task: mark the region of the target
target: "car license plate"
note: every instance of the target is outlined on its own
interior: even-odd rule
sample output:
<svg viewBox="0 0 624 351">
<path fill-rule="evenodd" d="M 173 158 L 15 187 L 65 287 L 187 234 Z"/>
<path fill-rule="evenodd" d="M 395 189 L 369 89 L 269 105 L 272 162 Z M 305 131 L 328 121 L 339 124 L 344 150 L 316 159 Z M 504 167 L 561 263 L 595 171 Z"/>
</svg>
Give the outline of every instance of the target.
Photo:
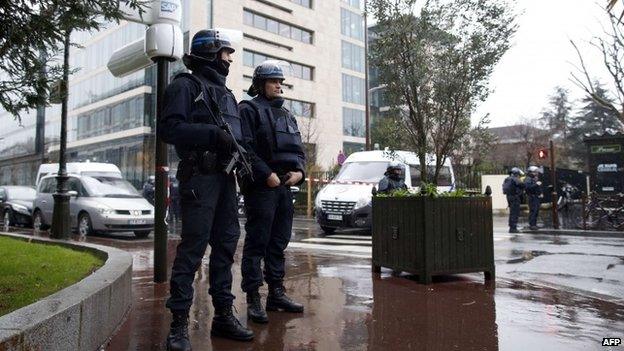
<svg viewBox="0 0 624 351">
<path fill-rule="evenodd" d="M 327 215 L 328 220 L 331 220 L 342 221 L 342 215 L 330 214 Z"/>
<path fill-rule="evenodd" d="M 135 220 L 130 220 L 129 219 L 128 224 L 133 225 L 137 225 L 146 224 L 146 220 L 144 219 L 133 219 Z"/>
</svg>

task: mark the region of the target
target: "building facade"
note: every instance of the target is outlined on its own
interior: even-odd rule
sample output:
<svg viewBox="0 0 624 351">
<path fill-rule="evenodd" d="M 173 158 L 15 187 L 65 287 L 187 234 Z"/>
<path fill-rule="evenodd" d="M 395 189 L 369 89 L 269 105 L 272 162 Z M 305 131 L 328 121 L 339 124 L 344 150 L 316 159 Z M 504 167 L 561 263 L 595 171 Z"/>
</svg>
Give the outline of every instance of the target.
<svg viewBox="0 0 624 351">
<path fill-rule="evenodd" d="M 298 119 L 304 143 L 308 144 L 309 158 L 323 168 L 332 167 L 340 150 L 353 151 L 364 148 L 365 78 L 363 0 L 183 0 L 183 29 L 186 51 L 190 37 L 199 30 L 212 27 L 242 30 L 242 40 L 234 43 L 236 51 L 227 84 L 239 100 L 249 98 L 246 93 L 251 81 L 254 66 L 266 59 L 278 59 L 288 62 L 292 68 L 285 82 L 284 96 L 287 106 Z M 75 33 L 71 40 L 81 45 L 70 52 L 71 68 L 75 70 L 70 79 L 67 157 L 69 161 L 109 162 L 118 165 L 126 178 L 138 187 L 153 173 L 155 129 L 155 67 L 144 69 L 122 78 L 113 77 L 105 66 L 113 51 L 144 36 L 145 25 L 122 21 L 119 25 L 112 25 L 96 33 Z M 8 114 L 0 114 L 0 123 L 4 126 L 0 132 L 0 184 L 33 184 L 37 168 L 43 162 L 58 162 L 60 126 L 60 104 L 21 115 L 21 124 Z M 171 66 L 172 75 L 185 69 L 179 61 Z M 170 165 L 173 172 L 178 167 L 175 153 L 171 152 Z"/>
</svg>

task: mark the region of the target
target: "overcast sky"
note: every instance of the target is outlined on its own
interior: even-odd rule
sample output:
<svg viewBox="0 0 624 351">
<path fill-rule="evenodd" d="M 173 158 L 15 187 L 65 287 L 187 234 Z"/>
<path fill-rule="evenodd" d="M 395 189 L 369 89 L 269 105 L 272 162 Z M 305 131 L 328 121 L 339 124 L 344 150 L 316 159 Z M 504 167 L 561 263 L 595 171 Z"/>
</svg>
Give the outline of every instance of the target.
<svg viewBox="0 0 624 351">
<path fill-rule="evenodd" d="M 557 85 L 561 85 L 569 89 L 573 98 L 577 99 L 582 97 L 580 90 L 569 81 L 570 73 L 576 69 L 571 65 L 579 62 L 569 40 L 574 40 L 584 51 L 588 52 L 586 62 L 592 74 L 598 77 L 606 77 L 599 55 L 588 55 L 594 49 L 587 44 L 592 36 L 602 33 L 601 24 L 608 27 L 608 20 L 599 4 L 603 7 L 607 0 L 531 0 L 517 0 L 516 5 L 521 14 L 518 21 L 519 28 L 513 41 L 513 46 L 502 59 L 496 68 L 491 80 L 491 87 L 495 90 L 486 101 L 480 106 L 473 118 L 473 122 L 486 113 L 490 113 L 491 126 L 502 126 L 514 124 L 522 117 L 530 118 L 538 116 L 547 103 L 548 97 Z M 616 10 L 621 12 L 621 4 Z"/>
</svg>

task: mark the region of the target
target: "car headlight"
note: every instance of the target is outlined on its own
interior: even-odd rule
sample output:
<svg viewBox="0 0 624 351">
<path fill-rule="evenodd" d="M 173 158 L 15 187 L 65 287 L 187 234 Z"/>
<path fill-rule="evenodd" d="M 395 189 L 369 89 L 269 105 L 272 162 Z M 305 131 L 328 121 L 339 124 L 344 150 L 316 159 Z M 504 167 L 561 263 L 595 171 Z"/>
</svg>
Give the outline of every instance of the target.
<svg viewBox="0 0 624 351">
<path fill-rule="evenodd" d="M 22 205 L 17 205 L 17 204 L 12 206 L 14 210 L 18 212 L 23 213 L 29 214 L 30 213 L 28 208 L 27 207 Z"/>
<path fill-rule="evenodd" d="M 103 208 L 103 207 L 101 208 L 97 208 L 98 213 L 103 214 L 101 215 L 106 215 L 113 214 L 115 211 L 113 209 L 107 208 Z"/>
<path fill-rule="evenodd" d="M 369 198 L 360 198 L 356 203 L 354 207 L 354 209 L 358 209 L 366 206 L 370 204 L 371 203 L 371 199 Z"/>
<path fill-rule="evenodd" d="M 315 207 L 320 208 L 322 207 L 321 195 L 322 195 L 324 188 L 317 193 L 317 194 L 314 201 Z"/>
</svg>

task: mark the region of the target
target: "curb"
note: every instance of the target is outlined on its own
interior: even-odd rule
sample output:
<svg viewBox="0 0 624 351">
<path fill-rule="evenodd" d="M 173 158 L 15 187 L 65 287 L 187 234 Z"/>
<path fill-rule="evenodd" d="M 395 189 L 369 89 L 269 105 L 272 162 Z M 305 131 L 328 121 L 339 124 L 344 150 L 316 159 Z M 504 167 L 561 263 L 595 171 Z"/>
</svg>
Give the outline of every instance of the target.
<svg viewBox="0 0 624 351">
<path fill-rule="evenodd" d="M 132 256 L 125 251 L 100 245 L 62 241 L 16 234 L 0 233 L 4 236 L 41 243 L 58 245 L 77 250 L 88 251 L 106 259 L 105 264 L 99 269 L 79 282 L 42 299 L 32 304 L 0 317 L 0 351 L 25 350 L 97 350 L 106 342 L 124 318 L 132 303 Z"/>
</svg>

